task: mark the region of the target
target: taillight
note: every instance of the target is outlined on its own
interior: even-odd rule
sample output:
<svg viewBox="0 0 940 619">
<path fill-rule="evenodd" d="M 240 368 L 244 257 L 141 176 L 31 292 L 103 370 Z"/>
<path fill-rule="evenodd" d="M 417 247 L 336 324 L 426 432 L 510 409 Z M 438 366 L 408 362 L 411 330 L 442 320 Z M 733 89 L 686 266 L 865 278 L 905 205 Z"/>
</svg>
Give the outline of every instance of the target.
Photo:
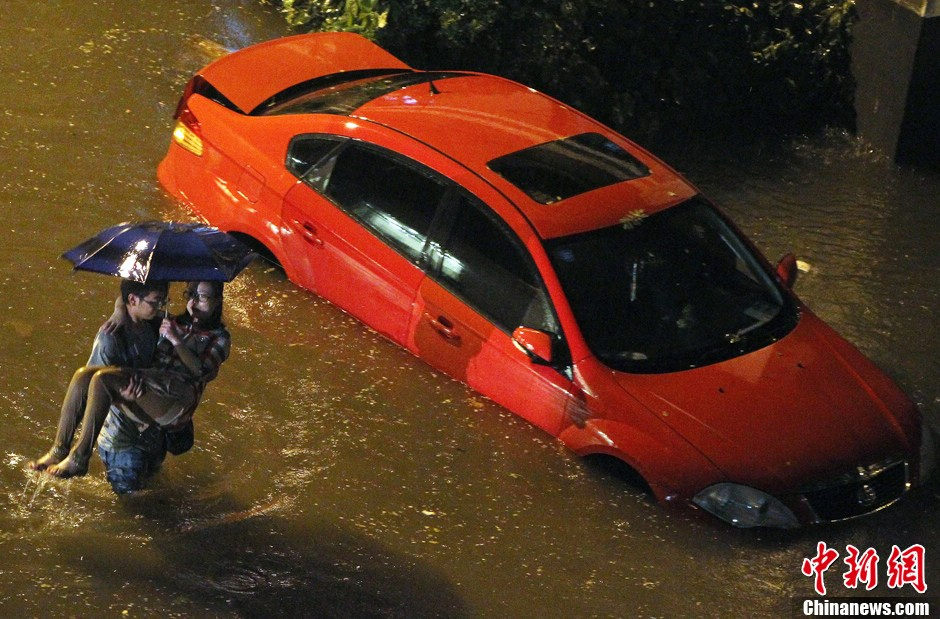
<svg viewBox="0 0 940 619">
<path fill-rule="evenodd" d="M 201 156 L 203 152 L 203 144 L 198 132 L 200 128 L 199 122 L 195 115 L 188 107 L 188 99 L 194 93 L 196 80 L 201 79 L 196 75 L 187 85 L 177 107 L 174 118 L 178 119 L 173 131 L 173 140 L 183 148 L 197 156 Z"/>
<path fill-rule="evenodd" d="M 198 156 L 203 155 L 203 144 L 201 138 L 181 120 L 176 123 L 173 132 L 173 140 L 184 149 Z"/>
</svg>

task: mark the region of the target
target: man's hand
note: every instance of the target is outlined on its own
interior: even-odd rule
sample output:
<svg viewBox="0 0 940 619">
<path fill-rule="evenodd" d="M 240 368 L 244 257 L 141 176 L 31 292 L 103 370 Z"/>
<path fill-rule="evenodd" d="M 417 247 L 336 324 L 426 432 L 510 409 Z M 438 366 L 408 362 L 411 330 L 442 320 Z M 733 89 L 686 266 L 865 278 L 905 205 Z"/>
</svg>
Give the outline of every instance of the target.
<svg viewBox="0 0 940 619">
<path fill-rule="evenodd" d="M 120 396 L 126 401 L 131 402 L 135 401 L 143 395 L 145 390 L 144 382 L 140 375 L 135 372 L 130 378 L 127 385 L 120 391 Z"/>
</svg>

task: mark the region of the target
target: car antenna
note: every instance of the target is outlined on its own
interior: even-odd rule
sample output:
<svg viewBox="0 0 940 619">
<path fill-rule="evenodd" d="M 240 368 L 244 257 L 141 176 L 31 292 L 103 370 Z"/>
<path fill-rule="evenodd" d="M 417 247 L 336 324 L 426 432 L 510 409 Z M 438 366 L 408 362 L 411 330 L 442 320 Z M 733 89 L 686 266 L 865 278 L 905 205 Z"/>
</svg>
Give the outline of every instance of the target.
<svg viewBox="0 0 940 619">
<path fill-rule="evenodd" d="M 426 69 L 424 72 L 427 78 L 427 81 L 429 85 L 430 91 L 432 95 L 440 94 L 441 92 L 434 83 L 431 72 Z"/>
</svg>

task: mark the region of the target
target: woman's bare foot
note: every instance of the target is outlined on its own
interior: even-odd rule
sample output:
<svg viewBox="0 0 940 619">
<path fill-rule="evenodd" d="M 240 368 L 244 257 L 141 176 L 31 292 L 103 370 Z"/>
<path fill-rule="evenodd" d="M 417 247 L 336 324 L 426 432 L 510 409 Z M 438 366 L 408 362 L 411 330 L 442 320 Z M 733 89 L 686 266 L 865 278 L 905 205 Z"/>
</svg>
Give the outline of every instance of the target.
<svg viewBox="0 0 940 619">
<path fill-rule="evenodd" d="M 44 471 L 49 467 L 57 464 L 63 460 L 65 456 L 59 451 L 53 447 L 45 454 L 36 460 L 32 460 L 27 463 L 28 468 L 35 471 Z"/>
<path fill-rule="evenodd" d="M 88 466 L 87 461 L 82 462 L 72 454 L 57 464 L 52 465 L 45 469 L 47 473 L 60 478 L 67 478 L 86 475 Z"/>
</svg>

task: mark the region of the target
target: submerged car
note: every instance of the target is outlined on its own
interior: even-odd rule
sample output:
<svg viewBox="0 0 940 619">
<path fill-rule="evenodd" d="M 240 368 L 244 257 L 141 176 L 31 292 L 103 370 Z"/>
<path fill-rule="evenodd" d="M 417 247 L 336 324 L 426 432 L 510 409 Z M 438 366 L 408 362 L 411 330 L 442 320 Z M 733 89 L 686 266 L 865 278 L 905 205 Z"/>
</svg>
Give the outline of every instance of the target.
<svg viewBox="0 0 940 619">
<path fill-rule="evenodd" d="M 326 298 L 415 355 L 557 437 L 579 455 L 604 454 L 622 460 L 641 476 L 658 499 L 696 507 L 736 526 L 796 527 L 802 524 L 848 519 L 885 508 L 921 480 L 922 421 L 912 402 L 873 364 L 805 307 L 790 289 L 796 272 L 792 254 L 773 267 L 711 202 L 667 165 L 614 131 L 544 94 L 506 79 L 473 72 L 415 70 L 361 36 L 345 33 L 317 33 L 264 42 L 218 59 L 189 80 L 176 112 L 177 125 L 157 175 L 168 191 L 213 225 L 254 240 L 276 258 L 292 281 Z"/>
</svg>

